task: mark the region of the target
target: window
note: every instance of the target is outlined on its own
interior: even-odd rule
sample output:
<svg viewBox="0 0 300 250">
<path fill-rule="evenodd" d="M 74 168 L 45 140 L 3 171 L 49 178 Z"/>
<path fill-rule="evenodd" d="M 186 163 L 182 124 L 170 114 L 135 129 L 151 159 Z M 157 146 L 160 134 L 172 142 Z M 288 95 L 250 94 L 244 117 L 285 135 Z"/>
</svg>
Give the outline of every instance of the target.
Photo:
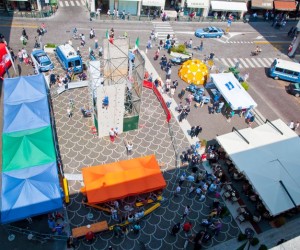
<svg viewBox="0 0 300 250">
<path fill-rule="evenodd" d="M 275 68 L 275 71 L 282 73 L 284 72 L 284 69 L 280 68 L 276 67 L 278 68 Z"/>
<path fill-rule="evenodd" d="M 80 66 L 81 64 L 80 65 L 80 60 L 76 60 L 75 62 L 75 66 Z"/>
<path fill-rule="evenodd" d="M 286 68 L 285 73 L 289 75 L 293 75 L 294 72 L 290 70 L 287 70 Z"/>
</svg>

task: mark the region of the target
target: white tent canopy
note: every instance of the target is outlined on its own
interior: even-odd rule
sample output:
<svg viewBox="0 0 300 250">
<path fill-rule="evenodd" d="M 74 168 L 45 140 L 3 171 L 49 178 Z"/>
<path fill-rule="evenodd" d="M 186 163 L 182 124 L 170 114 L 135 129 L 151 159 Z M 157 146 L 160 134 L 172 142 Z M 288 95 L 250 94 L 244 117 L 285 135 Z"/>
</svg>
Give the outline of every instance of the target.
<svg viewBox="0 0 300 250">
<path fill-rule="evenodd" d="M 298 207 L 300 204 L 300 163 L 299 159 L 300 145 L 300 139 L 297 134 L 293 131 L 281 120 L 276 120 L 271 123 L 267 123 L 254 129 L 250 128 L 239 130 L 239 133 L 234 132 L 217 137 L 217 140 L 227 153 L 239 170 L 245 174 L 269 211 L 271 215 L 275 216 L 290 209 L 295 207 L 294 202 Z"/>
<path fill-rule="evenodd" d="M 234 73 L 220 73 L 218 74 L 211 74 L 210 76 L 212 81 L 218 89 L 224 98 L 233 110 L 249 109 L 253 108 L 257 106 L 257 104 L 252 98 L 245 90 L 233 74 Z"/>
<path fill-rule="evenodd" d="M 240 12 L 247 11 L 247 6 L 245 2 L 238 2 L 220 1 L 211 1 L 211 6 L 213 11 L 235 11 Z"/>
</svg>

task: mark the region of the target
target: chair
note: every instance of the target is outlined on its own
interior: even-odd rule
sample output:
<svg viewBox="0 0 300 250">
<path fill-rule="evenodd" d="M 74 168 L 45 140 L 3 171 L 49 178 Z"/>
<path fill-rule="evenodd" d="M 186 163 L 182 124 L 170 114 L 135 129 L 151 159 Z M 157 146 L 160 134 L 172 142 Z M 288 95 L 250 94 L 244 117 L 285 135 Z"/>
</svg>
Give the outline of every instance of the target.
<svg viewBox="0 0 300 250">
<path fill-rule="evenodd" d="M 223 193 L 223 197 L 227 200 L 228 198 L 229 200 L 231 196 L 230 192 L 226 191 L 228 192 L 225 192 Z"/>
<path fill-rule="evenodd" d="M 232 191 L 232 186 L 230 184 L 226 184 L 224 187 L 225 190 L 228 191 Z"/>
<path fill-rule="evenodd" d="M 240 224 L 243 222 L 245 222 L 245 217 L 241 214 L 237 216 L 236 219 L 237 220 L 241 223 Z"/>
<path fill-rule="evenodd" d="M 245 207 L 247 206 L 240 206 L 237 210 L 238 213 L 241 214 L 245 213 L 246 211 Z"/>
<path fill-rule="evenodd" d="M 261 215 L 253 215 L 253 219 L 252 217 L 253 221 L 257 223 L 261 221 Z"/>
</svg>

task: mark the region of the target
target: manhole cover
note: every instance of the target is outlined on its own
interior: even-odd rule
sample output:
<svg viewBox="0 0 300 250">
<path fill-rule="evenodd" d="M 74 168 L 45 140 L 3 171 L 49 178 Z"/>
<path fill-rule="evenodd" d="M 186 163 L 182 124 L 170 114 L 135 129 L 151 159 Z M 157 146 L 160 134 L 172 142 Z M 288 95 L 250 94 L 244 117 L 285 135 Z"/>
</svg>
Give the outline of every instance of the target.
<svg viewBox="0 0 300 250">
<path fill-rule="evenodd" d="M 13 241 L 15 239 L 15 235 L 14 234 L 10 234 L 8 237 L 9 242 L 10 241 Z"/>
<path fill-rule="evenodd" d="M 93 214 L 92 213 L 88 213 L 87 215 L 87 219 L 91 220 L 92 218 L 93 220 Z"/>
</svg>

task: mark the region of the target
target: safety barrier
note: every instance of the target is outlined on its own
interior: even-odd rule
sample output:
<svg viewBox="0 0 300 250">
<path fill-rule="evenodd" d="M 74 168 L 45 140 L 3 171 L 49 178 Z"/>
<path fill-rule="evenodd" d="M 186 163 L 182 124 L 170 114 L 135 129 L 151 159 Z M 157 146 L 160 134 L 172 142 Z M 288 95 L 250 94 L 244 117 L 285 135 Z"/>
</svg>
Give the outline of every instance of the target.
<svg viewBox="0 0 300 250">
<path fill-rule="evenodd" d="M 153 90 L 153 91 L 157 97 L 161 104 L 163 109 L 164 109 L 166 115 L 166 119 L 168 123 L 170 122 L 171 118 L 171 114 L 161 94 L 154 84 L 151 82 L 144 80 L 143 85 L 145 87 Z"/>
</svg>

